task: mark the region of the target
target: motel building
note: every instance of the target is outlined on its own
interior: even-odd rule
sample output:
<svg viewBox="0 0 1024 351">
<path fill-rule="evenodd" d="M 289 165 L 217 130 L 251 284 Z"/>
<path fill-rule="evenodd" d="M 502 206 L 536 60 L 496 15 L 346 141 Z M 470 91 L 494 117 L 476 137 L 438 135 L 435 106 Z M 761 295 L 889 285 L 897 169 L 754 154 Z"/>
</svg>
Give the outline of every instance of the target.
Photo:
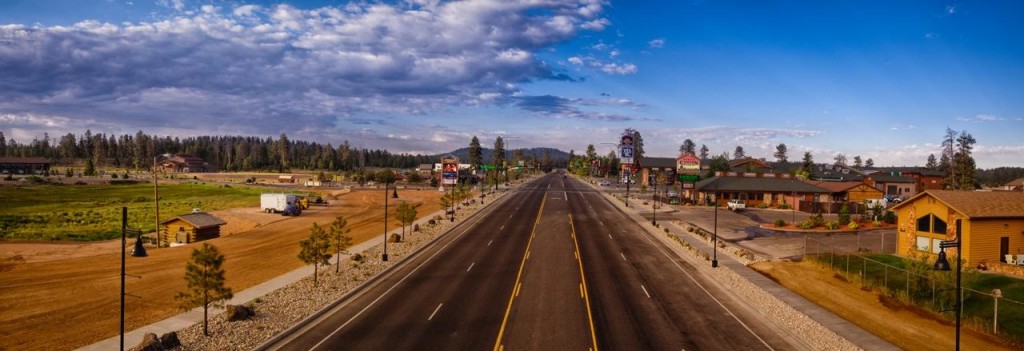
<svg viewBox="0 0 1024 351">
<path fill-rule="evenodd" d="M 929 189 L 891 208 L 898 217 L 898 232 L 897 253 L 904 256 L 923 253 L 934 256 L 940 251 L 939 244 L 943 240 L 957 240 L 957 224 L 960 224 L 962 257 L 967 267 L 977 267 L 982 262 L 990 270 L 1016 274 L 1024 274 L 1024 269 L 1021 265 L 1024 258 L 1024 192 L 998 192 L 934 190 Z M 947 249 L 947 257 L 954 261 L 957 253 L 954 249 Z"/>
</svg>

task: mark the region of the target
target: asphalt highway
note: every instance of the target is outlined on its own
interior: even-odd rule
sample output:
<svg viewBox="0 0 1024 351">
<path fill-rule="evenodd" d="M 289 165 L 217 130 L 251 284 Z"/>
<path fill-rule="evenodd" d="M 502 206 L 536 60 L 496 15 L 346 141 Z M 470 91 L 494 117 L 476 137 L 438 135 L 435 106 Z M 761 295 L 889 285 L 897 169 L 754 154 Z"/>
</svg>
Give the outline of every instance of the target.
<svg viewBox="0 0 1024 351">
<path fill-rule="evenodd" d="M 581 182 L 558 175 L 549 175 L 523 185 L 478 215 L 467 220 L 418 255 L 320 317 L 285 337 L 269 349 L 292 350 L 409 350 L 414 349 L 503 350 L 762 350 L 795 349 L 750 311 L 700 276 L 696 269 L 678 257 L 590 187 Z"/>
</svg>

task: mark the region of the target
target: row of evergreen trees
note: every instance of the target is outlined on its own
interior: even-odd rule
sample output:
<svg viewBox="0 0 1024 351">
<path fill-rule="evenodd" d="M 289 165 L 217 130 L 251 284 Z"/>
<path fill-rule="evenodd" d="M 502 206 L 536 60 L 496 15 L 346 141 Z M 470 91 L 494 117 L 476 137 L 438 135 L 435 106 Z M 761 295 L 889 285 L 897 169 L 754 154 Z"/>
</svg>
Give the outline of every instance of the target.
<svg viewBox="0 0 1024 351">
<path fill-rule="evenodd" d="M 164 136 L 148 135 L 140 131 L 133 135 L 93 134 L 88 129 L 82 136 L 69 133 L 54 140 L 47 134 L 28 143 L 19 143 L 13 139 L 7 139 L 0 130 L 0 156 L 13 157 L 46 157 L 57 165 L 71 165 L 82 159 L 82 164 L 92 163 L 97 168 L 110 167 L 136 169 L 149 169 L 155 156 L 170 153 L 190 154 L 202 158 L 218 169 L 226 171 L 285 171 L 292 168 L 346 171 L 367 167 L 411 168 L 423 163 L 438 163 L 438 156 L 431 155 L 392 154 L 386 150 L 357 148 L 344 141 L 338 146 L 298 140 L 290 140 L 283 132 L 278 139 L 247 136 L 203 136 L 183 138 Z"/>
</svg>

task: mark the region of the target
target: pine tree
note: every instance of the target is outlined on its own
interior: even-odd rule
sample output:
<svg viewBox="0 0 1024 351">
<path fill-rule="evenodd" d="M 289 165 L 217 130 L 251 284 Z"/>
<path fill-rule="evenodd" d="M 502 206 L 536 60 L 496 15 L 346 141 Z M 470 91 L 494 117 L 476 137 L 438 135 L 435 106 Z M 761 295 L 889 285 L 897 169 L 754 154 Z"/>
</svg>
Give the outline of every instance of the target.
<svg viewBox="0 0 1024 351">
<path fill-rule="evenodd" d="M 8 156 L 7 151 L 7 142 L 5 137 L 2 131 L 0 131 L 0 157 L 4 157 Z"/>
<path fill-rule="evenodd" d="M 976 168 L 975 161 L 971 155 L 972 154 L 973 146 L 976 142 L 972 135 L 963 130 L 956 140 L 956 153 L 954 154 L 953 163 L 954 174 L 959 175 L 955 183 L 956 189 L 969 190 L 975 189 Z"/>
<path fill-rule="evenodd" d="M 954 164 L 955 162 L 955 149 L 957 132 L 947 127 L 942 144 L 943 149 L 942 158 L 947 161 L 946 165 L 949 166 L 942 169 L 945 174 L 945 182 L 946 188 L 955 189 L 957 188 L 956 183 L 956 178 L 957 170 Z"/>
<path fill-rule="evenodd" d="M 709 148 L 705 145 L 703 143 L 700 149 L 700 158 L 703 160 L 707 159 L 707 158 L 709 154 Z"/>
<path fill-rule="evenodd" d="M 329 259 L 333 256 L 329 253 L 330 245 L 330 240 L 326 233 L 318 224 L 314 223 L 311 229 L 309 238 L 300 242 L 301 251 L 297 257 L 305 263 L 314 265 L 314 287 L 317 286 L 318 268 L 319 265 L 330 265 Z"/>
<path fill-rule="evenodd" d="M 204 243 L 200 248 L 193 250 L 190 261 L 186 265 L 185 277 L 187 290 L 176 294 L 176 299 L 181 301 L 181 308 L 186 310 L 198 306 L 202 306 L 204 311 L 204 318 L 203 323 L 204 335 L 209 336 L 208 327 L 208 310 L 210 306 L 217 307 L 221 306 L 223 301 L 233 297 L 231 289 L 225 286 L 225 273 L 222 267 L 225 257 L 218 251 L 216 247 L 208 243 Z"/>
<path fill-rule="evenodd" d="M 331 240 L 331 247 L 335 250 L 336 264 L 336 274 L 340 272 L 340 263 L 341 253 L 351 247 L 353 239 L 348 233 L 351 231 L 347 226 L 347 220 L 342 216 L 338 216 L 330 225 L 329 229 Z"/>
<path fill-rule="evenodd" d="M 480 145 L 479 139 L 474 135 L 471 140 L 468 151 L 468 162 L 474 170 L 479 170 L 480 166 L 482 163 L 482 149 Z"/>
<path fill-rule="evenodd" d="M 680 146 L 679 150 L 680 154 L 691 154 L 695 153 L 695 143 L 690 139 L 685 139 L 683 143 Z"/>
<path fill-rule="evenodd" d="M 854 155 L 854 167 L 859 168 L 861 168 L 863 164 L 863 161 L 860 155 L 856 155 L 855 157 Z"/>
<path fill-rule="evenodd" d="M 84 174 L 86 176 L 94 176 L 95 174 L 95 167 L 92 158 L 88 158 L 85 165 Z"/>
<path fill-rule="evenodd" d="M 774 156 L 779 163 L 784 163 L 788 162 L 788 147 L 783 143 L 781 143 L 776 146 L 776 151 L 774 154 Z"/>
<path fill-rule="evenodd" d="M 803 157 L 802 164 L 799 173 L 806 179 L 810 179 L 810 175 L 813 171 L 814 164 L 813 157 L 810 151 L 806 151 Z"/>
<path fill-rule="evenodd" d="M 505 144 L 503 138 L 499 136 L 495 139 L 493 151 L 493 162 L 495 166 L 495 175 L 497 175 L 499 171 L 503 170 L 505 165 Z"/>
<path fill-rule="evenodd" d="M 939 166 L 935 156 L 934 154 L 930 154 L 927 159 L 926 165 L 925 167 L 930 170 L 937 170 Z"/>
<path fill-rule="evenodd" d="M 865 162 L 865 167 L 868 168 L 873 168 L 874 166 L 874 162 L 872 158 L 868 158 Z"/>
<path fill-rule="evenodd" d="M 737 146 L 734 151 L 733 156 L 734 159 L 740 159 L 745 157 L 745 152 L 742 146 Z"/>
</svg>

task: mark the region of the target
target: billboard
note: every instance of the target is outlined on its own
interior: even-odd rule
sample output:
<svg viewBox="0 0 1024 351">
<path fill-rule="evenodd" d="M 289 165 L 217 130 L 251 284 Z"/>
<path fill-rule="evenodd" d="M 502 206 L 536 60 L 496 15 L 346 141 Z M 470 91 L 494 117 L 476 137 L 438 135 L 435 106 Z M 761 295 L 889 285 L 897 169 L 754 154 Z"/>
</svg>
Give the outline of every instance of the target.
<svg viewBox="0 0 1024 351">
<path fill-rule="evenodd" d="M 454 156 L 449 155 L 441 159 L 442 167 L 442 184 L 447 185 L 453 185 L 457 184 L 458 176 L 458 158 Z"/>
</svg>

